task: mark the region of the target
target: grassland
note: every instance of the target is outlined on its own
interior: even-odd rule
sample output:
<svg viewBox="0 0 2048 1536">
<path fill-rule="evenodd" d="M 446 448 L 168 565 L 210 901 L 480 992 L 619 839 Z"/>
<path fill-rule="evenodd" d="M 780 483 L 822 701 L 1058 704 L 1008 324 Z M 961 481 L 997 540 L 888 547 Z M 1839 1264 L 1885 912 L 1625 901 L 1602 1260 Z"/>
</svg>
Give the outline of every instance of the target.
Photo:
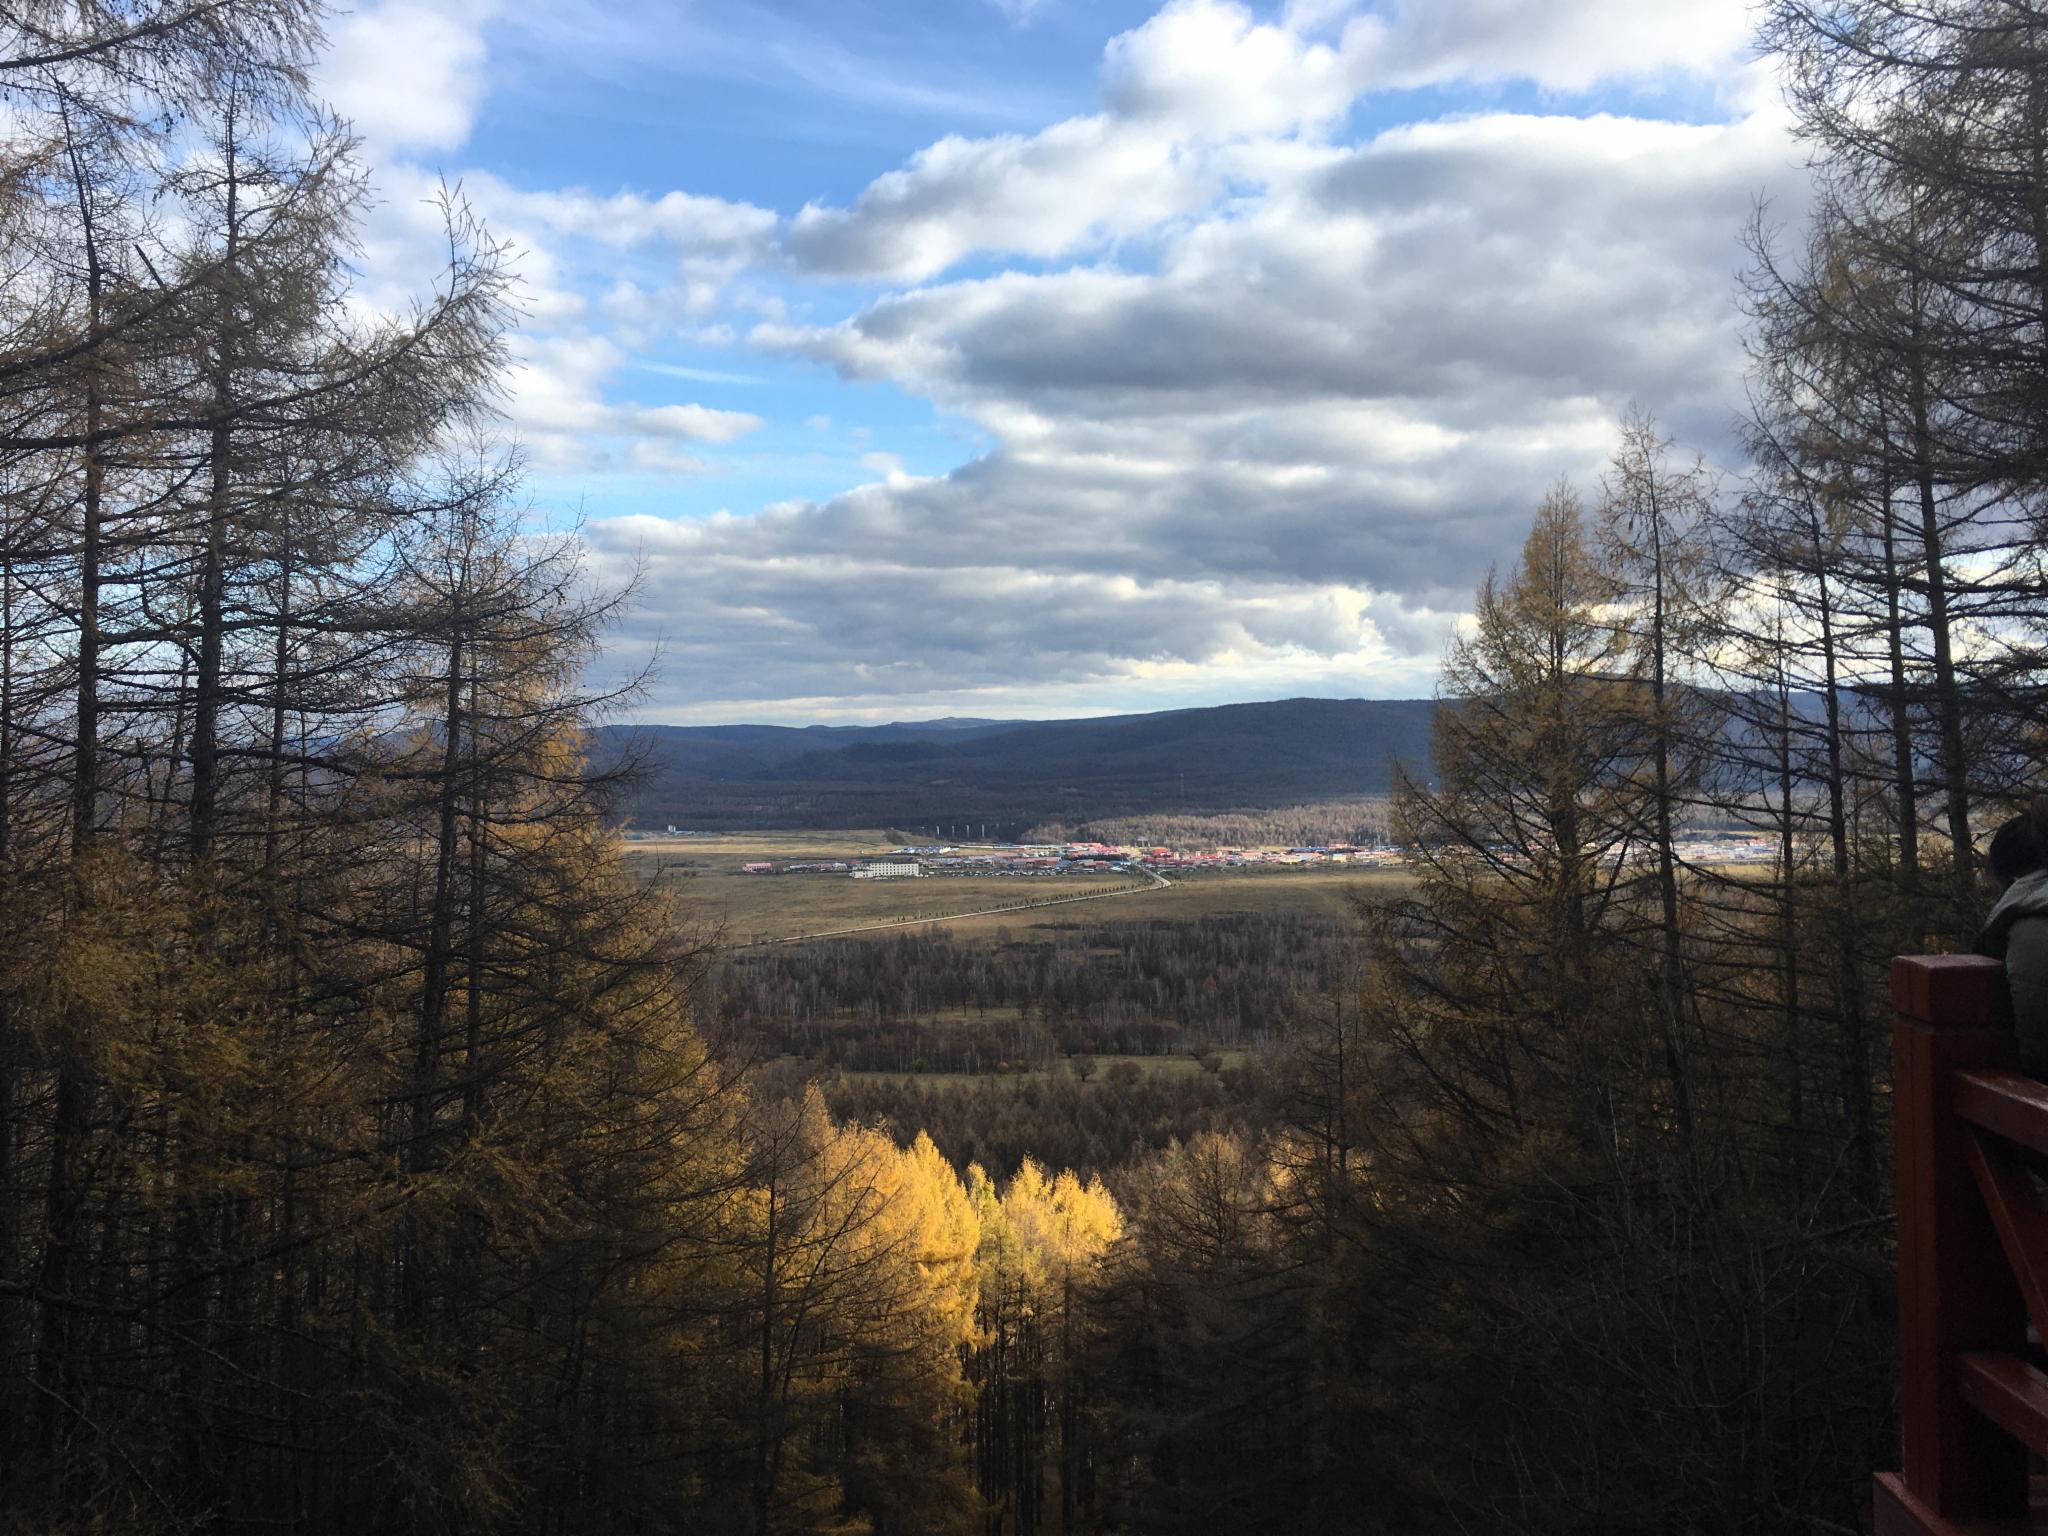
<svg viewBox="0 0 2048 1536">
<path fill-rule="evenodd" d="M 1353 897 L 1386 895 L 1409 887 L 1413 878 L 1399 870 L 1244 868 L 1175 875 L 1169 888 L 1150 887 L 1098 906 L 1056 907 L 1037 912 L 960 918 L 947 926 L 961 937 L 992 935 L 998 927 L 1007 927 L 1015 938 L 1029 938 L 1033 929 L 1049 933 L 1057 926 L 1088 920 L 1119 921 L 1162 919 L 1190 920 L 1233 913 L 1299 911 L 1340 918 L 1350 914 Z"/>
<path fill-rule="evenodd" d="M 685 921 L 722 930 L 726 944 L 739 945 L 826 933 L 833 930 L 901 920 L 940 921 L 961 938 L 993 938 L 999 929 L 1022 941 L 1083 920 L 1193 919 L 1227 913 L 1298 910 L 1343 917 L 1354 896 L 1392 892 L 1409 882 L 1403 871 L 1248 867 L 1175 876 L 1171 887 L 1157 887 L 1150 880 L 1111 876 L 1005 877 L 932 877 L 918 880 L 856 881 L 841 875 L 748 875 L 740 872 L 746 862 L 850 859 L 874 856 L 895 844 L 880 830 L 849 832 L 768 832 L 685 838 L 642 838 L 628 844 L 629 868 L 673 886 Z M 985 911 L 1014 903 L 1077 895 L 1093 889 L 1118 889 L 1113 901 L 1063 904 L 1020 911 Z"/>
<path fill-rule="evenodd" d="M 748 875 L 740 870 L 745 862 L 842 860 L 874 856 L 894 846 L 883 833 L 772 832 L 685 839 L 639 839 L 629 844 L 628 867 L 673 886 L 684 920 L 721 931 L 729 946 L 784 940 L 872 924 L 942 920 L 987 909 L 1108 889 L 1137 891 L 1152 886 L 1150 880 L 1127 876 L 957 877 L 867 881 L 840 875 Z M 1034 914 L 1015 911 L 1001 915 L 1021 920 Z M 1052 913 L 1077 909 L 1064 904 L 1044 910 Z"/>
</svg>

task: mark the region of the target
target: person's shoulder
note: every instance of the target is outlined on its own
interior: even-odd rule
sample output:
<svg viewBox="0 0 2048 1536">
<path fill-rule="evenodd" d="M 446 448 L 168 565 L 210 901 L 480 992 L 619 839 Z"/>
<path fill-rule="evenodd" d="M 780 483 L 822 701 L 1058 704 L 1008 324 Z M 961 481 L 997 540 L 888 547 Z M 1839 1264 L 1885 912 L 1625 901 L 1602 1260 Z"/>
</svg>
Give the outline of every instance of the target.
<svg viewBox="0 0 2048 1536">
<path fill-rule="evenodd" d="M 2033 971 L 2048 970 L 2048 910 L 2022 912 L 2015 915 L 2006 933 L 2004 957 L 2009 967 L 2018 966 Z"/>
</svg>

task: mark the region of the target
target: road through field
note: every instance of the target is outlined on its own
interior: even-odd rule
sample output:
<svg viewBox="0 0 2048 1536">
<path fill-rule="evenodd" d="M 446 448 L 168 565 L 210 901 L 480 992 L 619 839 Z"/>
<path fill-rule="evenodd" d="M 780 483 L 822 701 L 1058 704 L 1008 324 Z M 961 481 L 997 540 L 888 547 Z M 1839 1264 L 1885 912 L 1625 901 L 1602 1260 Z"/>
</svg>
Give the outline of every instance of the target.
<svg viewBox="0 0 2048 1536">
<path fill-rule="evenodd" d="M 1033 899 L 935 916 L 927 916 L 868 923 L 826 931 L 759 940 L 730 947 L 737 950 L 810 942 L 828 938 L 857 935 L 892 929 L 919 927 L 1010 912 L 1043 909 L 1051 906 L 1108 899 L 1172 887 L 1175 883 L 1147 866 L 1137 864 L 1132 869 L 1150 878 L 1151 886 L 1133 885 L 1066 896 Z"/>
</svg>

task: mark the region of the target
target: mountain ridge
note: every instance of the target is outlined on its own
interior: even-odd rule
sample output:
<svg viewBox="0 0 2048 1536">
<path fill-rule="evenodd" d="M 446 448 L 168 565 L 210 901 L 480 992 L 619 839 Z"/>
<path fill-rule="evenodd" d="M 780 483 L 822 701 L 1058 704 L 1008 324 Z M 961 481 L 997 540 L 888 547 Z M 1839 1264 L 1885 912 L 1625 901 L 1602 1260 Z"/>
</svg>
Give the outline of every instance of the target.
<svg viewBox="0 0 2048 1536">
<path fill-rule="evenodd" d="M 643 768 L 624 818 L 637 827 L 672 825 L 698 830 L 784 827 L 909 827 L 970 823 L 1013 834 L 1038 821 L 1163 812 L 1220 812 L 1383 794 L 1391 787 L 1395 763 L 1426 763 L 1436 701 L 1297 698 L 1107 716 L 1015 721 L 956 717 L 870 726 L 658 725 L 607 727 L 599 732 L 601 753 L 635 754 Z"/>
</svg>

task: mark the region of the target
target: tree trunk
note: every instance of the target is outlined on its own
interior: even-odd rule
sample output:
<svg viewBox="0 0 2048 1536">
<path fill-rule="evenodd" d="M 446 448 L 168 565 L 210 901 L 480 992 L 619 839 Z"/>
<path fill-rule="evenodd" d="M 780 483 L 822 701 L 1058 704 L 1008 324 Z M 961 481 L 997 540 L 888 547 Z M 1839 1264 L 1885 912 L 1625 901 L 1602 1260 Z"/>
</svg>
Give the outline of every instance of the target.
<svg viewBox="0 0 2048 1536">
<path fill-rule="evenodd" d="M 225 144 L 224 182 L 226 202 L 223 253 L 219 278 L 225 289 L 217 308 L 217 332 L 209 458 L 210 477 L 199 595 L 199 645 L 191 755 L 193 781 L 189 852 L 196 867 L 212 858 L 219 792 L 219 721 L 223 688 L 223 620 L 226 547 L 233 481 L 231 412 L 233 404 L 236 324 L 233 312 L 239 253 L 238 192 L 234 114 L 230 106 Z"/>
<path fill-rule="evenodd" d="M 1909 360 L 1915 480 L 1918 492 L 1928 610 L 1927 619 L 1932 641 L 1936 709 L 1952 856 L 1951 880 L 1959 916 L 1973 917 L 1977 907 L 1973 846 L 1970 830 L 1961 692 L 1957 679 L 1952 646 L 1944 545 L 1936 486 L 1921 329 L 1916 312 Z"/>
<path fill-rule="evenodd" d="M 1880 516 L 1889 675 L 1888 695 L 1897 811 L 1898 864 L 1900 884 L 1908 893 L 1916 889 L 1919 881 L 1917 767 L 1915 759 L 1904 654 L 1903 587 L 1896 546 L 1890 474 L 1885 475 Z"/>
</svg>

